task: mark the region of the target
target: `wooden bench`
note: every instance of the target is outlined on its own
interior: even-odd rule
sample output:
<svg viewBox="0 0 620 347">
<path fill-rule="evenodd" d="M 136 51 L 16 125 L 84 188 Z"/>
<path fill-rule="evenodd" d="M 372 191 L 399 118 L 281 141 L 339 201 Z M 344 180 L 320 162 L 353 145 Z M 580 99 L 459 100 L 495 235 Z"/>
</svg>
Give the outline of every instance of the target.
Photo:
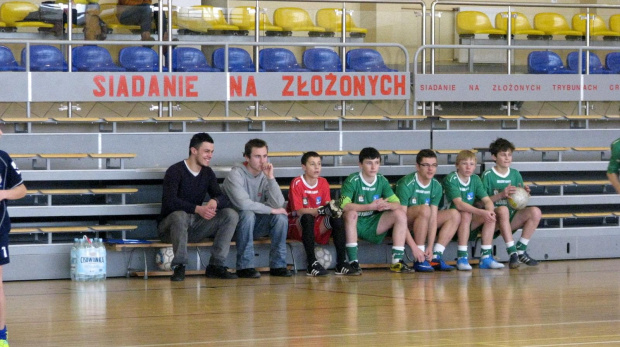
<svg viewBox="0 0 620 347">
<path fill-rule="evenodd" d="M 611 151 L 610 147 L 572 147 L 573 152 L 574 151 L 581 152 L 592 152 L 592 151 L 596 152 L 600 152 L 600 160 L 602 161 L 606 161 L 610 159 L 606 158 L 608 159 L 605 158 L 605 153 Z"/>
<path fill-rule="evenodd" d="M 132 194 L 138 192 L 138 188 L 94 188 L 90 189 L 50 189 L 28 190 L 26 195 L 35 197 L 35 203 L 37 203 L 37 196 L 47 196 L 48 199 L 47 204 L 48 206 L 52 206 L 52 197 L 60 195 L 121 195 L 121 204 L 126 204 L 126 194 Z"/>
<path fill-rule="evenodd" d="M 132 275 L 139 276 L 147 280 L 149 275 L 154 276 L 172 276 L 172 271 L 148 271 L 147 249 L 172 247 L 172 244 L 162 242 L 158 240 L 152 240 L 147 243 L 105 243 L 106 249 L 110 251 L 124 251 L 126 250 L 130 252 L 127 268 L 126 276 L 129 277 Z M 200 251 L 200 247 L 209 247 L 213 246 L 213 241 L 204 241 L 196 243 L 188 243 L 187 248 L 195 248 L 201 264 L 205 269 L 207 265 L 203 260 Z M 131 268 L 131 263 L 135 250 L 141 250 L 144 258 L 144 270 L 142 271 Z M 299 241 L 287 240 L 286 245 L 292 260 L 292 265 L 294 273 L 296 273 L 296 263 L 291 243 Z M 272 243 L 268 237 L 252 241 L 254 245 L 269 245 Z M 186 270 L 186 274 L 191 275 L 204 273 L 204 270 L 198 269 L 194 270 Z M 268 268 L 258 268 L 259 271 L 268 271 Z M 237 244 L 233 241 L 230 246 Z"/>
<path fill-rule="evenodd" d="M 97 159 L 105 159 L 105 169 L 124 169 L 124 161 L 127 159 L 132 159 L 136 157 L 136 153 L 47 153 L 33 154 L 29 153 L 25 154 L 13 153 L 9 155 L 14 159 L 30 159 L 32 162 L 32 169 L 40 169 L 51 170 L 51 159 L 82 159 L 86 158 Z M 45 160 L 45 167 L 38 167 L 36 162 L 40 159 Z M 114 159 L 119 160 L 119 164 L 116 167 L 111 164 Z"/>
<path fill-rule="evenodd" d="M 88 225 L 84 226 L 57 226 L 35 227 L 17 227 L 11 228 L 10 234 L 35 234 L 35 240 L 38 240 L 38 234 L 47 234 L 47 244 L 52 244 L 52 234 L 63 233 L 85 233 L 90 232 L 95 233 L 97 238 L 101 232 L 121 232 L 121 238 L 126 238 L 127 231 L 133 230 L 137 229 L 138 225 Z"/>
<path fill-rule="evenodd" d="M 558 153 L 558 158 L 556 161 L 562 161 L 562 153 L 566 151 L 570 150 L 570 147 L 532 147 L 533 152 L 534 151 L 541 152 L 542 154 L 541 160 L 543 161 L 555 161 L 553 160 L 554 159 L 549 159 L 547 155 L 548 155 L 549 152 L 554 152 Z"/>
</svg>

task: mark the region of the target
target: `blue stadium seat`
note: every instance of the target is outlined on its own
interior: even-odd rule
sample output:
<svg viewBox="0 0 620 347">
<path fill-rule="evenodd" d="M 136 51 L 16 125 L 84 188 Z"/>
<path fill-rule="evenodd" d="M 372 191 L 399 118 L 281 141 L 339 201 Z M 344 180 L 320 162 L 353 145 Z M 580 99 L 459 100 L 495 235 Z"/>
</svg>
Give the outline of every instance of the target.
<svg viewBox="0 0 620 347">
<path fill-rule="evenodd" d="M 220 70 L 214 68 L 209 65 L 202 51 L 196 48 L 188 47 L 178 47 L 173 50 L 172 55 L 172 65 L 173 71 L 180 72 L 216 72 Z"/>
<path fill-rule="evenodd" d="M 75 71 L 104 72 L 121 72 L 126 71 L 126 69 L 118 66 L 114 63 L 108 50 L 99 46 L 89 45 L 87 46 L 81 46 L 73 48 L 72 53 L 72 63 L 74 72 Z"/>
<path fill-rule="evenodd" d="M 305 51 L 303 54 L 302 60 L 305 67 L 315 72 L 342 72 L 342 64 L 340 56 L 334 50 L 327 48 L 313 48 Z M 350 69 L 346 69 L 346 71 L 353 71 Z"/>
<path fill-rule="evenodd" d="M 25 67 L 19 66 L 11 50 L 4 46 L 0 46 L 0 71 L 25 71 Z"/>
<path fill-rule="evenodd" d="M 290 50 L 283 48 L 265 48 L 259 52 L 259 64 L 261 68 L 268 72 L 309 72 L 310 70 L 300 67 L 294 55 Z"/>
<path fill-rule="evenodd" d="M 590 74 L 610 74 L 614 72 L 605 68 L 599 58 L 594 52 L 590 52 Z M 579 60 L 578 52 L 570 52 L 567 57 L 567 64 L 569 69 L 573 70 L 578 71 L 578 58 Z M 586 73 L 586 67 L 585 69 L 586 61 L 585 50 L 582 54 L 582 73 Z"/>
<path fill-rule="evenodd" d="M 532 51 L 528 56 L 528 72 L 532 74 L 575 74 L 578 72 L 575 70 L 570 70 L 565 67 L 560 56 L 556 53 L 551 51 Z"/>
<path fill-rule="evenodd" d="M 386 66 L 381 55 L 378 51 L 371 49 L 354 49 L 347 52 L 346 59 L 347 67 L 358 72 L 396 72 L 397 70 L 389 68 Z"/>
<path fill-rule="evenodd" d="M 611 70 L 614 73 L 620 73 L 620 52 L 611 52 L 606 55 L 605 64 L 607 69 Z"/>
<path fill-rule="evenodd" d="M 251 56 L 246 50 L 239 48 L 229 47 L 228 54 L 228 72 L 255 72 L 255 68 L 254 63 Z M 213 66 L 221 71 L 225 71 L 225 48 L 218 48 L 213 52 L 212 56 Z M 265 71 L 261 69 L 260 71 Z"/>
<path fill-rule="evenodd" d="M 119 53 L 119 61 L 122 67 L 126 68 L 127 71 L 146 72 L 155 72 L 159 71 L 159 56 L 153 49 L 140 46 L 124 47 Z M 162 71 L 169 71 L 165 66 Z"/>
<path fill-rule="evenodd" d="M 30 71 L 67 71 L 68 67 L 63 54 L 59 49 L 53 46 L 45 45 L 32 45 L 30 48 Z M 25 68 L 26 60 L 26 48 L 24 48 L 21 53 L 21 66 Z"/>
</svg>

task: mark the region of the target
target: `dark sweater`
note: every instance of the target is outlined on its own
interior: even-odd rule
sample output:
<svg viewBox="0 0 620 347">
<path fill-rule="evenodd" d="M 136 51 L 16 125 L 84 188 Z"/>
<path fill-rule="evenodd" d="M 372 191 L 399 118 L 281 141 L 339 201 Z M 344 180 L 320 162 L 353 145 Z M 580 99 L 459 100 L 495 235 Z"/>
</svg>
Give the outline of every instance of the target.
<svg viewBox="0 0 620 347">
<path fill-rule="evenodd" d="M 203 167 L 198 175 L 194 176 L 187 167 L 183 160 L 169 167 L 165 174 L 163 182 L 163 191 L 161 211 L 158 221 L 160 221 L 171 213 L 177 211 L 184 211 L 191 214 L 195 213 L 195 208 L 212 199 L 216 199 L 218 210 L 223 208 L 230 207 L 230 202 L 228 198 L 222 191 L 217 181 L 217 177 L 210 167 Z"/>
</svg>

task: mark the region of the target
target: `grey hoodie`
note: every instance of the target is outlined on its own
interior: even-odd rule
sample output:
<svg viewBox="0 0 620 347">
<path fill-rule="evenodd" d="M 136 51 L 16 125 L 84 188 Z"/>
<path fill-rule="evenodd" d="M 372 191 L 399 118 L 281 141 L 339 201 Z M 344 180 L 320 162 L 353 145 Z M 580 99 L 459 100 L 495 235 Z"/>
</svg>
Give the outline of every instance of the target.
<svg viewBox="0 0 620 347">
<path fill-rule="evenodd" d="M 227 176 L 222 186 L 223 190 L 237 210 L 247 210 L 252 211 L 258 214 L 270 214 L 272 209 L 277 208 L 283 208 L 285 200 L 280 188 L 275 179 L 268 179 L 263 172 L 256 176 L 252 175 L 248 170 L 245 164 L 233 167 Z"/>
</svg>

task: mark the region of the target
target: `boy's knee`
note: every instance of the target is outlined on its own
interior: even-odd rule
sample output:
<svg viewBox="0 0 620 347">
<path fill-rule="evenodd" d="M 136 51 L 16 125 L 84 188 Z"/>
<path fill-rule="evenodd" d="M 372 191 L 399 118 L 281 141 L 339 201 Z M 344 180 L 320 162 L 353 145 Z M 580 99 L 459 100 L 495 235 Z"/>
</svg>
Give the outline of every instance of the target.
<svg viewBox="0 0 620 347">
<path fill-rule="evenodd" d="M 344 219 L 346 223 L 351 222 L 357 222 L 358 216 L 357 212 L 353 211 L 345 211 L 343 215 L 343 219 Z"/>
</svg>

